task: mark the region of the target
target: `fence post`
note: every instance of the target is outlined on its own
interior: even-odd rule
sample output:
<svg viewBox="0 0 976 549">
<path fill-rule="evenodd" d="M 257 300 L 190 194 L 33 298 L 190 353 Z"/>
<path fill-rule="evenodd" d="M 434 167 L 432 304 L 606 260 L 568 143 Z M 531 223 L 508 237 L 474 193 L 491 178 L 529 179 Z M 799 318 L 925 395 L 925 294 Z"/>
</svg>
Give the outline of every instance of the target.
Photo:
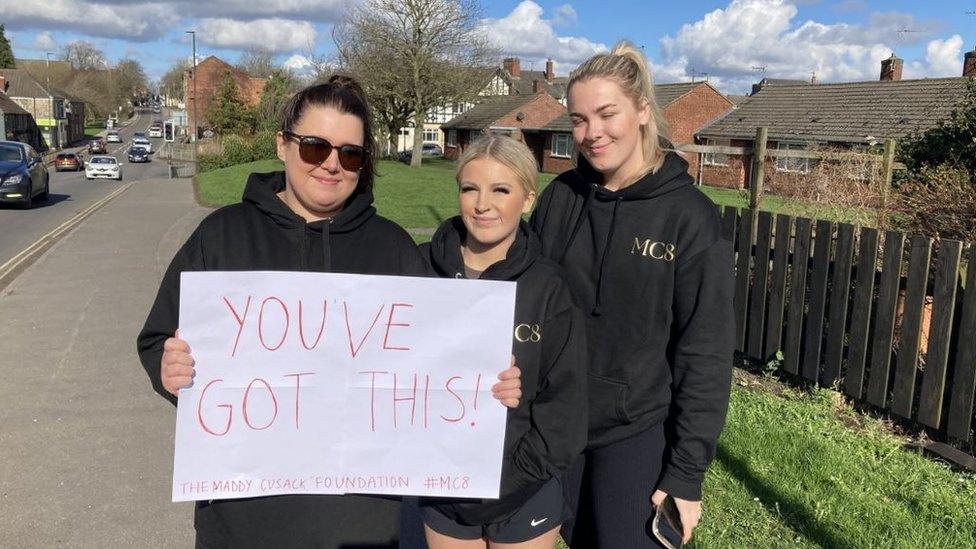
<svg viewBox="0 0 976 549">
<path fill-rule="evenodd" d="M 891 187 L 895 154 L 896 143 L 894 139 L 888 137 L 885 142 L 882 171 L 882 176 L 881 203 L 882 208 L 887 207 L 888 194 Z"/>
<path fill-rule="evenodd" d="M 759 210 L 763 192 L 765 167 L 765 161 L 768 131 L 768 127 L 761 127 L 757 129 L 753 150 L 753 155 L 752 178 L 750 192 L 750 209 Z"/>
</svg>

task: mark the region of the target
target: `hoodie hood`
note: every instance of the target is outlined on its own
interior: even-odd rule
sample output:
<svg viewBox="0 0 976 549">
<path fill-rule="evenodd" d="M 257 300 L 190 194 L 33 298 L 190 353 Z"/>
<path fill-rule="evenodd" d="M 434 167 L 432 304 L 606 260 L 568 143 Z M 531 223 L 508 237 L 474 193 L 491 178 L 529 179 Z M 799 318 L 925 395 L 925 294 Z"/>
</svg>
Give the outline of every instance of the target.
<svg viewBox="0 0 976 549">
<path fill-rule="evenodd" d="M 284 171 L 265 173 L 252 173 L 249 177 L 243 195 L 243 202 L 251 204 L 277 224 L 286 228 L 307 228 L 314 231 L 322 231 L 326 224 L 330 233 L 344 233 L 356 229 L 376 214 L 373 204 L 372 191 L 357 189 L 347 201 L 343 210 L 332 219 L 308 223 L 305 219 L 293 211 L 276 195 L 286 187 Z"/>
<path fill-rule="evenodd" d="M 439 276 L 453 278 L 463 278 L 465 270 L 461 250 L 461 245 L 467 233 L 460 215 L 443 222 L 432 238 L 429 249 L 429 261 Z M 524 220 L 519 223 L 515 240 L 506 255 L 505 259 L 490 266 L 482 275 L 482 279 L 501 280 L 514 280 L 529 268 L 541 256 L 541 245 Z"/>
<path fill-rule="evenodd" d="M 674 152 L 668 152 L 661 167 L 656 172 L 647 174 L 634 183 L 618 191 L 608 190 L 599 183 L 603 176 L 594 169 L 582 155 L 578 156 L 577 166 L 574 170 L 579 177 L 578 183 L 595 187 L 595 195 L 598 199 L 606 201 L 617 200 L 637 200 L 654 198 L 667 194 L 683 187 L 694 183 L 692 178 L 688 174 L 688 164 L 684 159 Z"/>
</svg>

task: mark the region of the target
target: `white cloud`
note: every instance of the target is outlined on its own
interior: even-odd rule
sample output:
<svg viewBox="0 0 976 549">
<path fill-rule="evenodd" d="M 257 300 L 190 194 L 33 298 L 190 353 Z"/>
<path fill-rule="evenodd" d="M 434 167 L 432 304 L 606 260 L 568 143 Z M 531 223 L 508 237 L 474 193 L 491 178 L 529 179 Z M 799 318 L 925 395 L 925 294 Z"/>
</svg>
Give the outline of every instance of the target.
<svg viewBox="0 0 976 549">
<path fill-rule="evenodd" d="M 7 26 L 13 29 L 24 29 L 29 28 L 61 31 L 68 29 L 93 36 L 139 40 L 151 40 L 159 37 L 180 20 L 173 12 L 158 4 L 134 5 L 111 5 L 86 2 L 79 0 L 0 0 L 0 11 Z"/>
<path fill-rule="evenodd" d="M 866 26 L 843 23 L 826 24 L 810 20 L 797 21 L 798 7 L 783 0 L 733 0 L 725 8 L 712 11 L 696 22 L 684 25 L 676 35 L 663 37 L 661 45 L 663 71 L 659 81 L 688 79 L 692 73 L 708 73 L 711 80 L 731 92 L 744 92 L 764 75 L 753 68 L 766 66 L 765 77 L 809 80 L 814 71 L 820 82 L 827 82 L 877 79 L 881 60 L 889 56 L 894 49 L 892 43 L 898 42 L 902 45 L 922 40 L 936 31 L 939 27 L 931 22 L 916 20 L 912 15 L 896 13 L 874 13 Z M 947 60 L 952 54 L 950 41 L 931 41 L 927 62 L 918 65 L 924 76 L 934 69 L 945 70 Z M 913 33 L 898 33 L 904 29 L 914 29 Z"/>
<path fill-rule="evenodd" d="M 578 14 L 571 4 L 564 4 L 559 6 L 554 10 L 555 14 L 552 21 L 554 26 L 574 26 L 578 21 Z"/>
<path fill-rule="evenodd" d="M 44 31 L 37 34 L 34 41 L 32 48 L 39 51 L 56 52 L 58 47 L 49 31 Z"/>
<path fill-rule="evenodd" d="M 299 50 L 315 44 L 315 27 L 309 22 L 292 21 L 278 18 L 253 20 L 245 22 L 222 18 L 202 19 L 197 27 L 197 39 L 203 43 L 211 46 L 235 49 L 261 48 L 273 52 L 285 52 Z"/>
<path fill-rule="evenodd" d="M 508 15 L 499 19 L 485 19 L 482 23 L 490 40 L 506 55 L 514 55 L 523 59 L 523 68 L 527 68 L 530 63 L 535 63 L 541 68 L 546 59 L 550 57 L 555 61 L 555 69 L 557 73 L 566 73 L 584 60 L 597 53 L 609 51 L 605 44 L 592 41 L 584 37 L 558 36 L 554 29 L 555 20 L 543 19 L 543 7 L 530 0 L 524 0 Z M 561 16 L 564 21 L 571 9 L 575 17 L 575 11 L 568 4 L 556 9 L 557 21 Z"/>
<path fill-rule="evenodd" d="M 170 1 L 162 0 L 162 3 L 177 5 L 183 14 L 193 17 L 215 17 L 241 20 L 275 18 L 282 18 L 303 21 L 337 21 L 357 0 L 234 0 L 192 1 L 180 0 Z"/>
<path fill-rule="evenodd" d="M 283 62 L 283 67 L 296 72 L 304 72 L 314 67 L 314 63 L 304 55 L 298 54 L 294 54 Z"/>
</svg>

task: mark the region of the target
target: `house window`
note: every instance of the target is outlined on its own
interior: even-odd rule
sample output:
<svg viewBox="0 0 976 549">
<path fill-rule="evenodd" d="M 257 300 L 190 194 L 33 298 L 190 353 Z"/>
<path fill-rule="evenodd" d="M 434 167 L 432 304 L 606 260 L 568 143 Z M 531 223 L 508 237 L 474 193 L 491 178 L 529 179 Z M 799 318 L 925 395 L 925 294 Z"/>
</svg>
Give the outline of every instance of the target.
<svg viewBox="0 0 976 549">
<path fill-rule="evenodd" d="M 552 137 L 551 157 L 558 157 L 569 158 L 571 155 L 571 138 L 570 134 L 560 133 L 555 133 Z"/>
<path fill-rule="evenodd" d="M 451 129 L 447 131 L 446 142 L 447 146 L 457 147 L 457 130 Z"/>
<path fill-rule="evenodd" d="M 702 164 L 708 166 L 729 166 L 729 155 L 727 154 L 714 152 L 707 152 L 702 154 Z M 727 139 L 720 139 L 716 140 L 710 139 L 706 141 L 706 146 L 731 146 L 731 140 Z"/>
<path fill-rule="evenodd" d="M 778 171 L 808 174 L 810 170 L 810 158 L 775 157 L 775 167 Z M 806 150 L 806 144 L 801 142 L 777 142 L 777 150 Z"/>
<path fill-rule="evenodd" d="M 433 129 L 425 128 L 423 134 L 423 140 L 426 142 L 438 142 L 440 133 L 438 129 Z"/>
</svg>

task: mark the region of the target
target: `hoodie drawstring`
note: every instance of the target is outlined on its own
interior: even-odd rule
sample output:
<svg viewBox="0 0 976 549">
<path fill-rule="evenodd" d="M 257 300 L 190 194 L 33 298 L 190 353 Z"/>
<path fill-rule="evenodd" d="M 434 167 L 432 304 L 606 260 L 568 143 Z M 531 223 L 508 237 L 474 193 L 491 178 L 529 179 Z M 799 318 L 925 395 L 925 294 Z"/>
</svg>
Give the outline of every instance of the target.
<svg viewBox="0 0 976 549">
<path fill-rule="evenodd" d="M 584 201 L 580 214 L 577 218 L 576 222 L 564 247 L 561 253 L 554 261 L 561 265 L 570 247 L 588 214 L 589 207 L 596 194 L 597 188 L 597 184 L 591 184 L 589 192 Z"/>
<path fill-rule="evenodd" d="M 331 272 L 331 252 L 330 239 L 331 231 L 330 233 L 332 219 L 328 219 L 328 222 L 323 224 L 322 229 L 322 241 L 323 263 L 325 272 Z"/>
<path fill-rule="evenodd" d="M 599 267 L 595 296 L 594 305 L 592 309 L 592 315 L 597 316 L 602 315 L 601 302 L 601 295 L 602 287 L 606 265 L 606 261 L 610 250 L 615 228 L 615 224 L 618 208 L 623 199 L 619 197 L 614 201 L 609 228 Z"/>
</svg>

